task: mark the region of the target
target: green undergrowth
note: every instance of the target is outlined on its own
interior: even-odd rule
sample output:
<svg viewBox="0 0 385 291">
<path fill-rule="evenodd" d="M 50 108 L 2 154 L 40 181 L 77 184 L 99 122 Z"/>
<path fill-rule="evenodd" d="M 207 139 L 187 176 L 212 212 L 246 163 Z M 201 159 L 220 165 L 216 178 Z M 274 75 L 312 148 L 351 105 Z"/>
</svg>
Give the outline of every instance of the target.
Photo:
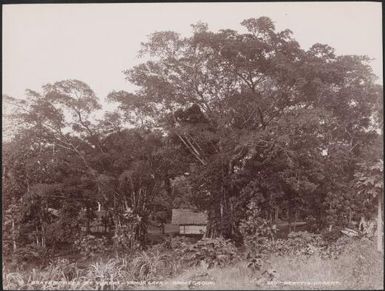
<svg viewBox="0 0 385 291">
<path fill-rule="evenodd" d="M 364 238 L 341 238 L 326 247 L 318 238 L 306 233 L 293 234 L 288 240 L 266 242 L 265 248 L 257 255 L 250 256 L 250 252 L 237 250 L 231 242 L 221 239 L 206 239 L 192 244 L 177 238 L 168 244 L 157 245 L 145 251 L 124 255 L 105 257 L 94 257 L 82 263 L 64 258 L 54 260 L 46 267 L 21 270 L 13 270 L 3 263 L 3 289 L 66 290 L 111 290 L 134 289 L 316 289 L 383 289 L 383 257 L 376 249 L 374 242 Z"/>
</svg>

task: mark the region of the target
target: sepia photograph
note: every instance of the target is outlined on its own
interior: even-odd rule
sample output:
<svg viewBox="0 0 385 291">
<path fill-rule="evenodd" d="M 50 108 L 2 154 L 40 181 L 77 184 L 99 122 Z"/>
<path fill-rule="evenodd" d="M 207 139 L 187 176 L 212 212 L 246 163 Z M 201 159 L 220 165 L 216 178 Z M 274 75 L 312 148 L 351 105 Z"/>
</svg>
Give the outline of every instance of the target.
<svg viewBox="0 0 385 291">
<path fill-rule="evenodd" d="M 384 290 L 384 284 L 383 61 L 382 2 L 296 2 L 58 3 L 2 4 L 2 289 L 11 290 Z"/>
</svg>

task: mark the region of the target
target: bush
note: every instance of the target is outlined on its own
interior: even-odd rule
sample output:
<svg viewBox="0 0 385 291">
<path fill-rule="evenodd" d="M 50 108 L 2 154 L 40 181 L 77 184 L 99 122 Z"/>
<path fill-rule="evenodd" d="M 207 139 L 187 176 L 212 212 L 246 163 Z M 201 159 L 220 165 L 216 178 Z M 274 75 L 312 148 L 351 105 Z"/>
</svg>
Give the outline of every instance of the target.
<svg viewBox="0 0 385 291">
<path fill-rule="evenodd" d="M 321 227 L 320 223 L 314 216 L 310 215 L 305 218 L 306 226 L 306 228 L 309 232 L 318 233 Z"/>
<path fill-rule="evenodd" d="M 233 263 L 239 259 L 238 251 L 236 247 L 228 240 L 222 238 L 218 238 L 214 239 L 204 238 L 196 243 L 189 245 L 182 242 L 181 247 L 178 252 L 181 256 L 183 261 L 189 266 L 196 266 L 204 262 L 210 268 L 215 266 L 222 267 L 227 265 Z"/>
<path fill-rule="evenodd" d="M 264 261 L 263 257 L 261 254 L 257 254 L 251 255 L 249 254 L 247 258 L 247 268 L 248 268 L 254 271 L 260 271 L 263 265 Z"/>
<path fill-rule="evenodd" d="M 261 253 L 265 252 L 266 245 L 274 238 L 276 230 L 274 229 L 272 224 L 265 219 L 260 216 L 260 210 L 255 202 L 251 201 L 248 205 L 248 208 L 246 212 L 247 218 L 240 223 L 240 231 L 243 237 L 244 243 L 247 249 L 249 249 L 252 254 Z"/>
<path fill-rule="evenodd" d="M 67 280 L 71 280 L 77 276 L 78 272 L 78 268 L 76 263 L 71 263 L 68 259 L 64 258 L 57 258 L 52 260 L 46 269 L 49 274 L 51 275 L 51 280 L 59 280 L 63 277 Z"/>
<path fill-rule="evenodd" d="M 314 234 L 304 231 L 300 231 L 298 232 L 291 232 L 286 240 L 284 239 L 273 240 L 268 242 L 265 247 L 265 253 L 271 254 L 275 254 L 279 256 L 294 255 L 302 255 L 309 256 L 315 253 L 326 246 L 320 235 Z"/>
<path fill-rule="evenodd" d="M 111 242 L 105 237 L 98 238 L 92 235 L 87 235 L 75 240 L 74 245 L 75 249 L 77 249 L 80 253 L 81 254 L 87 257 L 92 257 L 96 255 L 101 254 L 110 250 L 111 248 Z"/>
<path fill-rule="evenodd" d="M 322 237 L 326 242 L 331 243 L 336 242 L 343 234 L 341 232 L 341 228 L 334 228 L 334 229 L 330 231 L 326 230 L 327 231 L 322 232 Z"/>
<path fill-rule="evenodd" d="M 333 236 L 329 237 L 329 241 L 325 240 L 322 235 L 314 234 L 304 231 L 292 232 L 288 235 L 288 240 L 277 240 L 268 242 L 265 247 L 266 253 L 273 254 L 280 256 L 300 256 L 309 257 L 312 255 L 319 255 L 323 259 L 337 259 L 355 239 L 345 236 L 340 236 L 336 239 L 337 235 L 333 232 Z"/>
<path fill-rule="evenodd" d="M 342 236 L 337 239 L 337 240 L 330 243 L 328 243 L 328 246 L 322 250 L 321 254 L 320 254 L 322 258 L 327 259 L 337 259 L 355 239 L 347 236 Z"/>
<path fill-rule="evenodd" d="M 12 258 L 13 262 L 19 266 L 23 267 L 29 264 L 40 265 L 45 265 L 48 260 L 49 256 L 49 252 L 48 249 L 34 244 L 30 244 L 23 247 L 18 248 L 12 255 Z"/>
<path fill-rule="evenodd" d="M 169 252 L 165 252 L 161 251 L 155 248 L 149 250 L 138 253 L 134 258 L 131 263 L 131 267 L 133 271 L 133 275 L 136 280 L 160 280 L 165 278 L 176 273 L 178 268 L 177 267 L 178 264 L 176 256 Z"/>
<path fill-rule="evenodd" d="M 175 236 L 177 237 L 172 237 L 169 242 L 170 248 L 176 250 L 178 250 L 182 248 L 187 246 L 188 245 L 192 245 L 196 240 L 195 241 L 190 238 L 182 236 Z"/>
</svg>

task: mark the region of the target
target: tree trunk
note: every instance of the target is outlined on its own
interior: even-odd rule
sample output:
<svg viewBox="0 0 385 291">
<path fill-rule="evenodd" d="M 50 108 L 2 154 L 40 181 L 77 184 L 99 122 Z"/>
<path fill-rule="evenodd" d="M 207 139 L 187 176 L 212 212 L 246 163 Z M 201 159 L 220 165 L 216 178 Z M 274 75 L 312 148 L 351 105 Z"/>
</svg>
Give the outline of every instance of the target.
<svg viewBox="0 0 385 291">
<path fill-rule="evenodd" d="M 113 222 L 114 232 L 114 237 L 117 238 L 119 234 L 119 227 L 117 214 L 118 212 L 116 198 L 115 194 L 114 192 L 113 207 L 112 218 Z M 118 255 L 118 247 L 117 240 L 114 240 L 114 244 L 113 244 L 115 251 L 116 255 Z"/>
<path fill-rule="evenodd" d="M 35 231 L 36 245 L 39 246 L 40 245 L 39 240 L 39 234 L 38 227 L 36 227 Z"/>
<path fill-rule="evenodd" d="M 90 211 L 88 207 L 87 206 L 86 213 L 86 233 L 89 234 L 90 232 Z"/>
<path fill-rule="evenodd" d="M 40 223 L 41 240 L 41 247 L 45 248 L 45 225 L 44 218 L 41 216 L 44 214 L 40 213 L 39 219 Z M 40 211 L 43 212 L 45 211 L 41 209 Z"/>
<path fill-rule="evenodd" d="M 221 202 L 221 225 L 220 234 L 226 239 L 228 239 L 232 237 L 232 224 L 231 209 L 229 196 L 229 189 L 225 187 L 223 187 L 222 197 Z"/>
<path fill-rule="evenodd" d="M 209 238 L 213 238 L 218 236 L 220 233 L 221 215 L 220 211 L 220 207 L 218 207 L 218 203 L 211 203 L 211 207 L 209 208 L 208 215 L 208 222 L 205 237 Z"/>
<path fill-rule="evenodd" d="M 16 238 L 15 223 L 14 219 L 12 216 L 11 228 L 12 236 L 12 240 L 13 252 L 15 252 L 17 248 L 16 242 Z"/>
<path fill-rule="evenodd" d="M 298 212 L 299 211 L 295 210 L 294 225 L 294 233 L 296 230 L 296 226 L 298 214 Z"/>
<path fill-rule="evenodd" d="M 279 212 L 279 206 L 276 206 L 275 209 L 275 213 L 274 222 L 277 223 L 278 222 Z"/>
<path fill-rule="evenodd" d="M 352 211 L 353 210 L 349 209 L 349 216 L 348 220 L 349 226 L 352 222 Z"/>
<path fill-rule="evenodd" d="M 382 253 L 383 251 L 383 236 L 382 213 L 381 209 L 382 207 L 381 194 L 378 194 L 378 207 L 377 226 L 377 250 Z"/>
<path fill-rule="evenodd" d="M 43 224 L 41 228 L 42 230 L 41 243 L 41 245 L 44 249 L 46 246 L 46 232 L 44 224 Z"/>
<path fill-rule="evenodd" d="M 289 230 L 289 234 L 292 230 L 292 210 L 290 204 L 287 211 L 288 211 L 288 220 Z"/>
</svg>

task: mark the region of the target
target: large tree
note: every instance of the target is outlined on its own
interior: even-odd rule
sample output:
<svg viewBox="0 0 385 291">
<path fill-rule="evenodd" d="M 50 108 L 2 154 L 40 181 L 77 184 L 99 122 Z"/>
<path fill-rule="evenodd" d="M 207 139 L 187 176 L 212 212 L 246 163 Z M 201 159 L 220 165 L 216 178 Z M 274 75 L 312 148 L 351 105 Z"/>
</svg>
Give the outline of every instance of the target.
<svg viewBox="0 0 385 291">
<path fill-rule="evenodd" d="M 98 208 L 98 204 L 104 208 L 113 222 L 117 240 L 124 229 L 132 234 L 130 247 L 140 243 L 143 247 L 146 242 L 146 230 L 149 216 L 154 210 L 154 197 L 167 190 L 170 178 L 175 175 L 168 170 L 168 164 L 173 163 L 172 155 L 167 154 L 173 147 L 163 146 L 163 134 L 155 131 L 136 129 L 123 129 L 119 115 L 112 113 L 106 114 L 104 120 L 98 121 L 95 115 L 100 108 L 97 98 L 89 86 L 77 80 L 66 80 L 43 86 L 42 93 L 27 91 L 27 99 L 19 99 L 8 97 L 7 99 L 17 110 L 9 117 L 13 122 L 21 125 L 14 138 L 5 145 L 3 169 L 3 180 L 5 187 L 3 194 L 4 201 L 9 208 L 8 215 L 13 248 L 16 249 L 16 233 L 30 233 L 36 236 L 31 239 L 20 237 L 21 244 L 33 243 L 45 247 L 69 238 L 79 235 L 81 210 L 86 210 L 86 223 L 88 231 L 93 214 Z M 129 208 L 138 223 L 133 220 L 124 220 Z M 59 212 L 56 218 L 50 214 L 50 209 Z M 56 232 L 49 231 L 56 228 L 60 229 Z"/>
<path fill-rule="evenodd" d="M 276 31 L 273 22 L 267 17 L 245 19 L 241 24 L 247 30 L 242 32 L 226 29 L 215 32 L 210 31 L 207 25 L 200 23 L 193 25 L 193 34 L 189 38 L 170 31 L 153 33 L 143 45 L 141 53 L 149 60 L 125 72 L 128 80 L 140 88 L 134 94 L 120 91 L 110 94 L 110 99 L 118 101 L 132 123 L 160 127 L 183 146 L 192 159 L 193 166 L 190 181 L 194 188 L 194 200 L 199 207 L 209 211 L 209 222 L 208 235 L 231 237 L 237 234 L 236 200 L 241 194 L 250 191 L 249 195 L 262 195 L 272 208 L 277 201 L 286 200 L 289 210 L 302 207 L 315 207 L 314 198 L 321 205 L 327 193 L 346 191 L 346 180 L 352 179 L 354 172 L 354 159 L 377 135 L 371 126 L 374 110 L 382 95 L 382 88 L 374 84 L 374 77 L 365 57 L 351 56 L 336 56 L 333 49 L 326 45 L 316 44 L 306 51 L 300 48 L 289 30 Z M 335 178 L 325 165 L 329 162 L 337 167 L 345 167 Z"/>
</svg>

